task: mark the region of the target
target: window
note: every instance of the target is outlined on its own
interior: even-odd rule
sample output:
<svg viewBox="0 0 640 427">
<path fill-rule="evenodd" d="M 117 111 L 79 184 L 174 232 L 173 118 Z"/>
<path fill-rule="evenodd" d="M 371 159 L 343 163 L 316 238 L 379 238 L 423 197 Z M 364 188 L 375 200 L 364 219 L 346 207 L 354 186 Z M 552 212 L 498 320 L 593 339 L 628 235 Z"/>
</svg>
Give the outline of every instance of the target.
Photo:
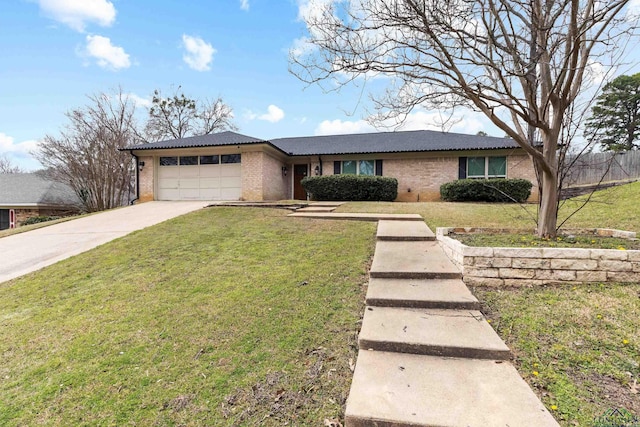
<svg viewBox="0 0 640 427">
<path fill-rule="evenodd" d="M 160 157 L 159 162 L 160 166 L 174 166 L 178 165 L 178 158 L 176 157 Z"/>
<path fill-rule="evenodd" d="M 495 156 L 493 157 L 460 157 L 460 165 L 459 178 L 480 178 L 484 179 L 489 178 L 506 178 L 506 156 Z"/>
<path fill-rule="evenodd" d="M 239 163 L 241 163 L 241 154 L 230 154 L 226 155 L 221 155 L 221 159 L 220 159 L 222 164 Z"/>
<path fill-rule="evenodd" d="M 181 156 L 180 159 L 180 165 L 183 166 L 189 166 L 198 165 L 198 156 Z"/>
<path fill-rule="evenodd" d="M 219 164 L 220 163 L 218 155 L 211 155 L 209 156 L 200 156 L 200 164 L 203 165 Z"/>
<path fill-rule="evenodd" d="M 345 161 L 336 161 L 334 164 L 334 174 L 343 174 L 366 175 L 382 175 L 382 160 L 349 160 Z"/>
</svg>

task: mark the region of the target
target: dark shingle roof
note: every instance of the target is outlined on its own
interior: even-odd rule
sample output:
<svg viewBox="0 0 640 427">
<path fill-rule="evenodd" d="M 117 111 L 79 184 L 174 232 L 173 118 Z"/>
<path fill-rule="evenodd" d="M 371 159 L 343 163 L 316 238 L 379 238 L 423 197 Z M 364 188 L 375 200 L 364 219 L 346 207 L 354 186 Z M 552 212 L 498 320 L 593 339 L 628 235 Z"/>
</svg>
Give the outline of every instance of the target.
<svg viewBox="0 0 640 427">
<path fill-rule="evenodd" d="M 515 148 L 519 147 L 517 143 L 511 139 L 423 130 L 416 131 L 390 132 L 325 136 L 283 138 L 271 140 L 271 142 L 282 150 L 293 155 L 315 155 L 348 154 L 417 152 L 463 150 L 476 150 L 510 148 Z"/>
<path fill-rule="evenodd" d="M 180 139 L 168 140 L 158 142 L 126 147 L 122 150 L 142 150 L 159 149 L 182 148 L 207 147 L 214 146 L 239 145 L 262 143 L 266 143 L 267 141 L 229 131 L 218 133 L 188 137 Z"/>
<path fill-rule="evenodd" d="M 80 203 L 74 191 L 67 185 L 49 180 L 36 173 L 20 173 L 18 174 L 0 174 L 0 205 L 9 206 L 36 206 L 40 205 L 53 206 L 75 206 Z"/>
<path fill-rule="evenodd" d="M 352 154 L 417 152 L 471 150 L 504 149 L 519 148 L 518 144 L 511 139 L 423 130 L 416 131 L 389 132 L 320 136 L 296 137 L 264 140 L 228 131 L 219 133 L 158 142 L 128 147 L 124 150 L 141 150 L 203 147 L 258 144 L 268 144 L 292 156 Z"/>
</svg>

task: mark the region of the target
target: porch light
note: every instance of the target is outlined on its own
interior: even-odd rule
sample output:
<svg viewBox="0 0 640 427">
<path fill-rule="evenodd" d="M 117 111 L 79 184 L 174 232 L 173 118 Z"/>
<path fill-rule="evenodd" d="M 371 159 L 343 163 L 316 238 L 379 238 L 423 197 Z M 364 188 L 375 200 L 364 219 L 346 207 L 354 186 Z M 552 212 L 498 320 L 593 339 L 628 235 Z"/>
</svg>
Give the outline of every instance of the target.
<svg viewBox="0 0 640 427">
<path fill-rule="evenodd" d="M 288 170 L 287 166 L 282 166 L 281 171 L 282 169 L 282 175 L 286 177 L 287 175 Z"/>
<path fill-rule="evenodd" d="M 320 169 L 319 165 L 316 165 L 315 170 L 314 168 L 314 172 L 316 176 L 320 174 Z"/>
<path fill-rule="evenodd" d="M 142 171 L 145 165 L 145 162 L 144 161 L 140 161 L 139 163 L 138 161 L 138 167 L 140 172 Z"/>
</svg>

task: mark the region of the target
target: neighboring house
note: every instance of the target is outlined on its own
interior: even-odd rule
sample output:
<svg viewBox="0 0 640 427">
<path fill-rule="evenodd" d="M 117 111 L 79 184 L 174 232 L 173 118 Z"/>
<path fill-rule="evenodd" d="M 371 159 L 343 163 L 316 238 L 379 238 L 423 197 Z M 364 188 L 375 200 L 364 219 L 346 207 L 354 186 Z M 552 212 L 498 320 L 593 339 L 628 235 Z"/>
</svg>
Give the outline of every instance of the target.
<svg viewBox="0 0 640 427">
<path fill-rule="evenodd" d="M 356 174 L 379 175 L 393 177 L 398 180 L 398 202 L 434 201 L 440 198 L 439 188 L 441 184 L 462 178 L 488 178 L 493 177 L 524 178 L 534 182 L 531 200 L 536 200 L 538 195 L 532 160 L 512 139 L 427 131 L 408 131 L 326 136 L 300 137 L 265 140 L 230 132 L 226 132 L 126 147 L 137 160 L 139 174 L 138 185 L 139 201 L 162 200 L 232 200 L 258 201 L 308 198 L 299 182 L 307 175 Z"/>
<path fill-rule="evenodd" d="M 19 173 L 17 174 L 0 174 L 0 230 L 17 227 L 28 218 L 39 216 L 64 216 L 78 212 L 79 201 L 73 190 L 69 186 L 48 180 L 36 173 Z"/>
</svg>

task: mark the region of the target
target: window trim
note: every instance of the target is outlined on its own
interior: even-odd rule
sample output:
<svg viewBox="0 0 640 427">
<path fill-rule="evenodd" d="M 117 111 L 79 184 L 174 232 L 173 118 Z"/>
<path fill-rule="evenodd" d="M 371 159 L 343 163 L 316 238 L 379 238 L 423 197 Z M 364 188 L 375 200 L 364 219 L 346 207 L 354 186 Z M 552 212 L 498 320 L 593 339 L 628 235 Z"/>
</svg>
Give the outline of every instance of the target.
<svg viewBox="0 0 640 427">
<path fill-rule="evenodd" d="M 344 170 L 344 162 L 355 162 L 356 167 L 356 171 L 355 175 L 370 176 L 382 176 L 382 168 L 383 168 L 381 159 L 347 159 L 343 160 L 336 160 L 334 163 L 334 174 L 347 175 L 343 172 Z M 370 162 L 372 167 L 371 170 L 373 174 L 361 174 L 360 169 L 360 162 Z"/>
<path fill-rule="evenodd" d="M 465 178 L 470 179 L 480 179 L 503 178 L 507 178 L 507 155 L 503 156 L 477 156 L 461 157 L 460 159 L 465 159 L 465 166 L 464 170 L 465 174 Z M 496 159 L 500 158 L 504 159 L 504 175 L 489 175 L 489 159 Z M 483 157 L 484 161 L 484 175 L 470 175 L 469 170 L 469 159 L 478 159 Z M 460 172 L 464 171 L 460 166 Z"/>
</svg>

